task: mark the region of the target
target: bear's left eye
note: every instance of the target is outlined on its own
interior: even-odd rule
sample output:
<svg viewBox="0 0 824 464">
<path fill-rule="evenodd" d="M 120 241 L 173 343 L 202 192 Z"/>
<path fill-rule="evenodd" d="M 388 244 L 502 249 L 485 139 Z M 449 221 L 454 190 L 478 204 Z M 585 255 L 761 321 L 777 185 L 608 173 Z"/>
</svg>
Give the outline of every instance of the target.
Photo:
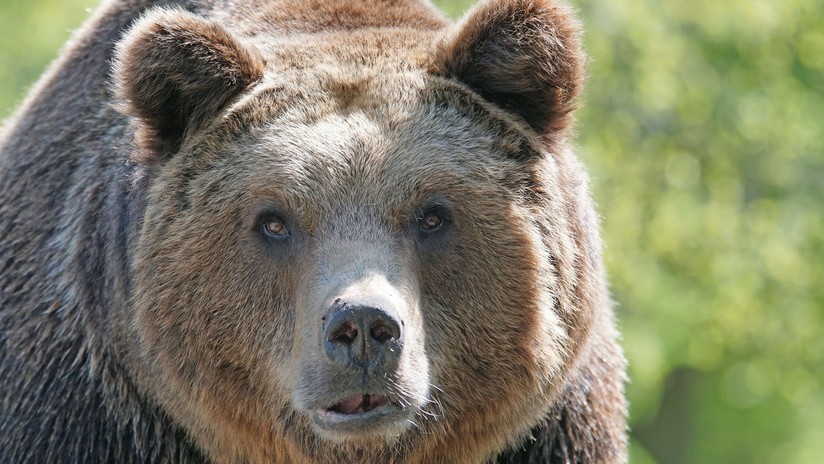
<svg viewBox="0 0 824 464">
<path fill-rule="evenodd" d="M 281 239 L 289 237 L 289 231 L 285 223 L 281 218 L 274 216 L 264 219 L 262 225 L 262 229 L 265 235 L 272 238 Z"/>
<path fill-rule="evenodd" d="M 439 232 L 447 226 L 450 222 L 450 212 L 446 206 L 439 204 L 428 208 L 419 210 L 415 216 L 418 229 L 422 234 L 427 235 Z"/>
<path fill-rule="evenodd" d="M 438 229 L 442 226 L 443 222 L 443 218 L 435 211 L 427 211 L 419 221 L 419 226 L 422 231 L 427 232 L 432 232 Z"/>
</svg>

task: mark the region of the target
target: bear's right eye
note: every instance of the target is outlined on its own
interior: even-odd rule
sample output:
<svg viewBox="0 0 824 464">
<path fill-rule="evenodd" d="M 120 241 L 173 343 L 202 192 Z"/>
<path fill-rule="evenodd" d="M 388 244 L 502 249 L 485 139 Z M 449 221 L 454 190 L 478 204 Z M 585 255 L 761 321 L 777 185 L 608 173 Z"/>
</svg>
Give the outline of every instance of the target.
<svg viewBox="0 0 824 464">
<path fill-rule="evenodd" d="M 264 219 L 262 223 L 262 229 L 265 235 L 272 238 L 279 239 L 289 238 L 289 231 L 284 221 L 280 217 L 272 216 Z"/>
</svg>

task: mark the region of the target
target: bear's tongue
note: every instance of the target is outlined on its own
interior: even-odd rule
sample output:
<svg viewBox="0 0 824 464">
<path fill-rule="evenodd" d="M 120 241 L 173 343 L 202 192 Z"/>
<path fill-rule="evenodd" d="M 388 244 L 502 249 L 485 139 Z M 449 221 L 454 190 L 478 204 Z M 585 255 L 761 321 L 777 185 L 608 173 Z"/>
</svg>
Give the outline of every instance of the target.
<svg viewBox="0 0 824 464">
<path fill-rule="evenodd" d="M 333 406 L 330 410 L 342 414 L 351 414 L 368 412 L 376 408 L 384 405 L 388 403 L 388 398 L 380 395 L 371 395 L 367 394 L 365 395 L 353 396 Z"/>
</svg>

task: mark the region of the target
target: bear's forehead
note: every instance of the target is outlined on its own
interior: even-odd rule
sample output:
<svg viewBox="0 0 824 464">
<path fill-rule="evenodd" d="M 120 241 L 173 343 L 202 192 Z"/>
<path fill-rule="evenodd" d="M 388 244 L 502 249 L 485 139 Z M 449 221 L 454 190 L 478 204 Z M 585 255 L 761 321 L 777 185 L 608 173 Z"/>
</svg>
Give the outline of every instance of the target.
<svg viewBox="0 0 824 464">
<path fill-rule="evenodd" d="M 234 137 L 245 148 L 253 146 L 255 151 L 276 160 L 304 165 L 308 162 L 332 168 L 388 167 L 408 174 L 433 164 L 445 167 L 475 169 L 509 164 L 509 157 L 517 151 L 539 146 L 532 132 L 517 120 L 489 104 L 462 85 L 420 72 L 384 73 L 380 70 L 323 65 L 270 78 L 254 93 L 235 105 L 223 120 L 234 120 L 233 126 L 247 132 Z"/>
<path fill-rule="evenodd" d="M 495 156 L 490 137 L 480 132 L 461 131 L 442 117 L 396 125 L 386 123 L 378 113 L 361 109 L 351 111 L 330 113 L 307 122 L 274 122 L 261 130 L 251 147 L 245 151 L 243 164 L 252 189 L 268 188 L 274 184 L 285 194 L 305 203 L 335 207 L 380 203 L 386 206 L 425 200 L 408 197 L 447 190 L 454 194 L 465 185 L 480 189 L 489 177 L 490 166 L 489 159 Z"/>
<path fill-rule="evenodd" d="M 359 84 L 324 83 L 324 90 L 318 90 L 304 102 L 291 105 L 289 109 L 258 125 L 241 144 L 246 152 L 249 166 L 260 174 L 270 172 L 303 182 L 316 188 L 342 183 L 372 191 L 416 186 L 424 189 L 428 183 L 466 183 L 481 185 L 497 171 L 517 167 L 504 151 L 507 138 L 516 139 L 525 138 L 519 131 L 501 124 L 491 124 L 469 106 L 463 107 L 422 91 L 418 93 L 412 86 L 405 87 L 400 81 L 415 78 L 398 75 L 390 85 L 388 79 Z M 364 89 L 352 90 L 356 85 L 362 85 Z"/>
<path fill-rule="evenodd" d="M 193 184 L 202 192 L 222 192 L 245 204 L 274 202 L 275 209 L 291 211 L 314 222 L 339 216 L 343 211 L 368 210 L 388 223 L 398 224 L 409 217 L 410 211 L 442 199 L 458 206 L 488 198 L 512 197 L 528 174 L 524 162 L 517 159 L 517 151 L 539 147 L 528 130 L 460 85 L 421 73 L 407 72 L 381 75 L 347 73 L 335 68 L 305 70 L 298 81 L 294 75 L 269 77 L 230 109 L 189 154 L 180 158 L 179 167 L 186 178 L 204 177 Z"/>
<path fill-rule="evenodd" d="M 318 169 L 332 173 L 366 177 L 370 175 L 385 175 L 395 172 L 405 175 L 423 171 L 471 171 L 483 168 L 493 162 L 496 142 L 493 135 L 473 124 L 471 120 L 454 112 L 435 112 L 421 104 L 421 107 L 398 109 L 395 115 L 388 114 L 390 109 L 377 107 L 348 107 L 303 119 L 284 118 L 272 121 L 258 129 L 257 133 L 250 136 L 256 156 L 282 167 L 291 166 L 309 170 Z"/>
</svg>

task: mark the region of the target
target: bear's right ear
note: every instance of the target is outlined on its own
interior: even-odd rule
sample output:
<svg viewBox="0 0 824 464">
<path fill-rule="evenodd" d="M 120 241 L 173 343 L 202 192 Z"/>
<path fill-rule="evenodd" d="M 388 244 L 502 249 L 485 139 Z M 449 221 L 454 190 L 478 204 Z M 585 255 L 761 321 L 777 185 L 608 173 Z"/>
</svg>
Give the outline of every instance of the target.
<svg viewBox="0 0 824 464">
<path fill-rule="evenodd" d="M 119 109 L 124 113 L 137 119 L 137 142 L 141 152 L 136 157 L 139 162 L 151 162 L 173 154 L 180 148 L 187 135 L 201 127 L 213 118 L 236 96 L 263 77 L 263 61 L 256 51 L 242 45 L 222 26 L 191 13 L 178 9 L 160 9 L 148 12 L 127 32 L 116 48 L 113 74 L 115 95 L 122 102 Z"/>
</svg>

